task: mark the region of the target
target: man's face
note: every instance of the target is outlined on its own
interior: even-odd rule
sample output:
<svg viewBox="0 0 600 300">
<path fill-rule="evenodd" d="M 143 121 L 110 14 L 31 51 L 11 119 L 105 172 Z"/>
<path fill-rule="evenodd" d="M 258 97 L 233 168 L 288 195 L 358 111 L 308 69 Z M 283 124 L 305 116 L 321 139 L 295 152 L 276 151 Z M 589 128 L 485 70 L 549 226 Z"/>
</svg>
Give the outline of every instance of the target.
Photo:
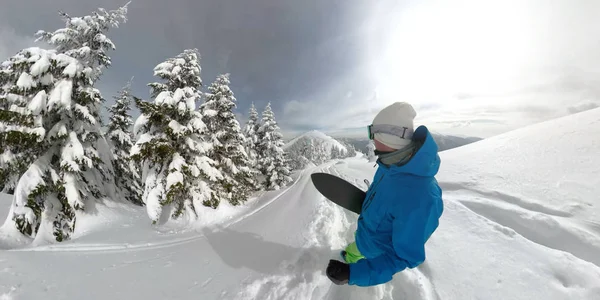
<svg viewBox="0 0 600 300">
<path fill-rule="evenodd" d="M 376 150 L 383 152 L 392 152 L 397 150 L 398 149 L 394 149 L 387 146 L 375 139 L 374 138 L 374 142 Z"/>
</svg>

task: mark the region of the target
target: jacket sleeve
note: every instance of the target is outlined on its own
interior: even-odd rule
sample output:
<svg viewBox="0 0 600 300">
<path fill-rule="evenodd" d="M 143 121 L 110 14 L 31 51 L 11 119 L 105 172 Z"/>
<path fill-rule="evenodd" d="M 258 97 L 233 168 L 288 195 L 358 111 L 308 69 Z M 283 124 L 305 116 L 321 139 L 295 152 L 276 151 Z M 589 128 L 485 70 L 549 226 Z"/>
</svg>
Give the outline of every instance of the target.
<svg viewBox="0 0 600 300">
<path fill-rule="evenodd" d="M 394 216 L 392 237 L 393 249 L 393 253 L 388 252 L 374 258 L 360 260 L 354 264 L 350 264 L 350 273 L 349 284 L 360 286 L 371 286 L 389 282 L 395 274 L 407 268 L 413 268 L 422 263 L 425 259 L 425 233 L 428 216 L 426 207 L 420 207 L 415 210 L 407 214 L 396 213 Z"/>
</svg>

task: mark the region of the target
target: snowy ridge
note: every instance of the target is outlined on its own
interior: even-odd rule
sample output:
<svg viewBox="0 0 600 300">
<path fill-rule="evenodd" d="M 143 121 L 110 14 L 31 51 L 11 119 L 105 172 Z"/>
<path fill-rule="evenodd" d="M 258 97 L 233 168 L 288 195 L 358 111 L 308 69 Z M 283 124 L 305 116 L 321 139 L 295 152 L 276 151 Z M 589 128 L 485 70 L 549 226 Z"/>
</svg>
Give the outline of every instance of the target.
<svg viewBox="0 0 600 300">
<path fill-rule="evenodd" d="M 348 149 L 344 145 L 335 139 L 317 130 L 313 130 L 305 133 L 287 142 L 283 148 L 285 150 L 293 145 L 298 141 L 302 139 L 317 140 L 323 141 L 328 151 L 331 151 L 331 147 L 336 147 L 336 148 L 345 152 Z"/>
</svg>

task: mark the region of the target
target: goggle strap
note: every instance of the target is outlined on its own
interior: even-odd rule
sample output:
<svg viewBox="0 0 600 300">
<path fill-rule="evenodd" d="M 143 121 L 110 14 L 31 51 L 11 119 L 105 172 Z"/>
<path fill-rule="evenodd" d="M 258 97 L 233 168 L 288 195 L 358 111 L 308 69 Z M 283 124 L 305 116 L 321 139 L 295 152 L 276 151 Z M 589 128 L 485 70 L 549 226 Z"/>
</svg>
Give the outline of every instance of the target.
<svg viewBox="0 0 600 300">
<path fill-rule="evenodd" d="M 403 139 L 412 139 L 413 133 L 414 133 L 412 129 L 405 127 L 401 127 L 393 125 L 385 124 L 378 124 L 374 125 L 369 125 L 368 128 L 370 138 L 373 139 L 376 133 L 383 133 L 393 135 L 399 137 Z"/>
</svg>

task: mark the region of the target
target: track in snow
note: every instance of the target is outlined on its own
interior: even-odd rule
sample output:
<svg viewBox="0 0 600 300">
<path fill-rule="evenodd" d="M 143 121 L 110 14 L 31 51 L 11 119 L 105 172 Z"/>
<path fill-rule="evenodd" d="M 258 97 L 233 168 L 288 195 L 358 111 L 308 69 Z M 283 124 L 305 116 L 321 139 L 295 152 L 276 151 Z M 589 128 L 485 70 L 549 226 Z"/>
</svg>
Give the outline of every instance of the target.
<svg viewBox="0 0 600 300">
<path fill-rule="evenodd" d="M 192 236 L 183 238 L 168 239 L 160 242 L 151 242 L 131 244 L 127 243 L 123 244 L 103 244 L 81 243 L 73 243 L 57 244 L 27 248 L 12 249 L 8 251 L 49 251 L 72 252 L 120 252 L 135 251 L 150 250 L 171 247 L 182 245 L 205 238 L 203 234 L 199 233 Z M 293 183 L 270 200 L 261 205 L 257 208 L 252 210 L 247 213 L 232 220 L 224 222 L 219 226 L 224 227 L 228 227 L 240 222 L 260 211 L 290 191 L 303 177 L 304 171 L 302 171 L 297 179 Z"/>
<path fill-rule="evenodd" d="M 592 231 L 583 226 L 579 226 L 568 218 L 573 215 L 572 211 L 579 208 L 579 204 L 566 205 L 564 211 L 542 205 L 537 202 L 524 200 L 519 197 L 498 192 L 486 191 L 464 184 L 455 184 L 442 183 L 441 185 L 444 189 L 446 199 L 459 202 L 473 212 L 497 224 L 509 235 L 518 234 L 535 243 L 554 249 L 570 253 L 577 257 L 600 266 L 600 238 L 597 231 L 597 224 L 591 224 Z"/>
<path fill-rule="evenodd" d="M 329 259 L 340 259 L 339 251 L 352 241 L 357 216 L 346 211 L 322 197 L 313 187 L 311 182 L 307 180 L 296 188 L 299 196 L 292 199 L 285 199 L 292 204 L 299 200 L 307 202 L 313 205 L 312 214 L 314 218 L 308 224 L 304 230 L 303 235 L 304 244 L 296 249 L 286 249 L 293 252 L 292 258 L 281 263 L 273 274 L 259 274 L 250 277 L 245 280 L 240 290 L 236 295 L 235 299 L 338 299 L 412 299 L 435 300 L 440 299 L 433 285 L 420 269 L 408 270 L 398 274 L 392 283 L 373 287 L 337 286 L 332 284 L 324 273 Z M 324 168 L 320 171 L 333 174 L 355 183 L 361 182 L 356 178 L 344 175 L 333 165 Z"/>
</svg>

